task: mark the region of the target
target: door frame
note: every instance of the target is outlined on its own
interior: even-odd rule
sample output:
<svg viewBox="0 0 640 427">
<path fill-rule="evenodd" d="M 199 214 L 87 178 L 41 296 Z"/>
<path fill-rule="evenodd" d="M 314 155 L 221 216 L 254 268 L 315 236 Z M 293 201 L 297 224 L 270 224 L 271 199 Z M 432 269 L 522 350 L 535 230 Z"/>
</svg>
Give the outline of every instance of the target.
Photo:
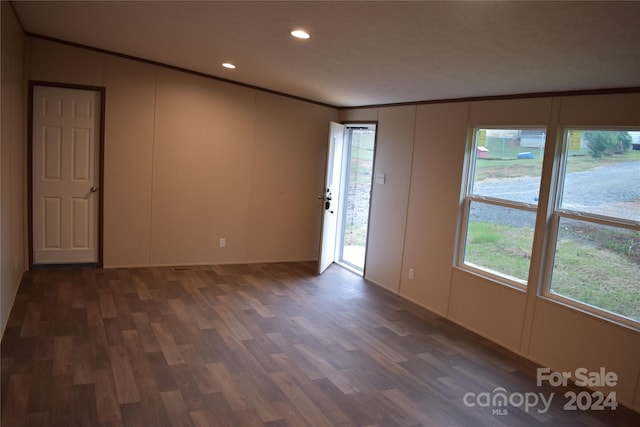
<svg viewBox="0 0 640 427">
<path fill-rule="evenodd" d="M 336 121 L 334 122 L 346 128 L 350 126 L 354 127 L 360 125 L 370 125 L 375 126 L 374 147 L 372 173 L 372 179 L 370 192 L 369 207 L 367 217 L 368 230 L 365 245 L 365 259 L 363 268 L 361 272 L 338 259 L 337 263 L 341 266 L 350 270 L 366 278 L 369 239 L 370 235 L 369 230 L 369 225 L 371 221 L 371 207 L 373 202 L 374 194 L 375 173 L 378 144 L 378 134 L 379 124 L 378 120 L 357 120 L 358 121 Z M 326 148 L 323 182 L 322 191 L 318 197 L 322 202 L 322 211 L 320 225 L 319 250 L 318 257 L 318 274 L 322 274 L 321 267 L 322 252 L 324 240 L 325 207 L 325 196 L 327 188 L 327 180 L 329 171 L 328 158 L 331 143 L 327 143 Z M 345 170 L 344 165 L 341 165 L 340 180 L 340 195 L 337 201 L 337 210 L 338 218 L 337 231 L 344 227 L 343 221 L 341 217 L 344 212 L 344 189 L 345 179 L 344 174 Z M 338 237 L 336 234 L 336 239 L 334 247 L 334 262 L 336 262 L 335 255 L 338 251 Z M 344 144 L 344 132 L 343 134 L 342 164 L 345 161 L 344 156 L 346 149 L 346 144 Z M 331 135 L 331 128 L 330 124 L 334 121 L 330 119 L 329 124 L 327 141 L 330 141 Z M 350 147 L 351 141 L 348 142 Z"/>
<path fill-rule="evenodd" d="M 34 269 L 33 256 L 34 245 L 33 224 L 33 140 L 34 87 L 39 86 L 52 87 L 66 89 L 72 89 L 98 92 L 100 95 L 100 110 L 98 130 L 99 156 L 98 169 L 100 191 L 98 193 L 98 233 L 97 240 L 98 260 L 97 267 L 103 268 L 103 230 L 104 180 L 104 164 L 105 104 L 106 87 L 72 84 L 33 80 L 28 80 L 28 90 L 27 159 L 28 213 L 28 250 L 29 270 Z M 68 264 L 56 264 L 57 267 L 70 265 Z"/>
<path fill-rule="evenodd" d="M 350 127 L 367 126 L 374 126 L 374 146 L 372 164 L 372 174 L 370 188 L 370 193 L 367 216 L 367 235 L 365 241 L 365 258 L 363 267 L 361 272 L 356 268 L 352 267 L 350 264 L 343 261 L 341 253 L 338 263 L 343 266 L 356 271 L 364 277 L 366 276 L 367 263 L 369 239 L 370 234 L 371 210 L 372 202 L 374 195 L 375 174 L 377 149 L 378 145 L 378 129 L 379 125 L 378 120 L 359 120 L 357 121 L 344 121 L 339 123 L 345 126 L 345 130 Z M 342 233 L 341 239 L 343 240 L 345 227 L 344 218 L 340 218 L 338 226 L 338 230 Z M 346 208 L 343 202 L 346 201 L 346 192 L 343 191 L 341 203 L 342 212 L 343 216 L 346 215 Z M 352 142 L 350 139 L 348 143 L 349 151 L 346 161 L 350 160 Z M 342 177 L 345 181 L 340 184 L 348 184 L 348 176 Z M 342 240 L 340 251 L 342 252 L 345 247 Z M 346 171 L 348 175 L 348 169 Z"/>
</svg>

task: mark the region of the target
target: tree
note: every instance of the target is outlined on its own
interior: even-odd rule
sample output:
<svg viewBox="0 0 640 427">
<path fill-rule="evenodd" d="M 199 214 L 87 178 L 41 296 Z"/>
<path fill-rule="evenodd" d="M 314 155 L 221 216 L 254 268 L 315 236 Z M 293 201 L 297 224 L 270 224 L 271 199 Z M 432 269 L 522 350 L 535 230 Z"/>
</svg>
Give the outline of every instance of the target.
<svg viewBox="0 0 640 427">
<path fill-rule="evenodd" d="M 591 131 L 585 133 L 585 138 L 588 142 L 588 148 L 592 157 L 597 158 L 602 157 L 602 155 L 607 154 L 610 149 L 617 144 L 617 140 L 613 136 L 613 132 L 607 131 Z"/>
<path fill-rule="evenodd" d="M 632 143 L 632 138 L 629 132 L 624 131 L 622 132 L 618 132 L 617 134 L 617 138 L 618 144 L 615 150 L 615 152 L 620 154 L 627 150 L 631 147 Z"/>
<path fill-rule="evenodd" d="M 590 131 L 585 133 L 585 138 L 588 142 L 588 148 L 592 157 L 597 158 L 602 157 L 602 155 L 621 154 L 623 153 L 631 147 L 632 139 L 631 135 L 625 131 Z"/>
</svg>

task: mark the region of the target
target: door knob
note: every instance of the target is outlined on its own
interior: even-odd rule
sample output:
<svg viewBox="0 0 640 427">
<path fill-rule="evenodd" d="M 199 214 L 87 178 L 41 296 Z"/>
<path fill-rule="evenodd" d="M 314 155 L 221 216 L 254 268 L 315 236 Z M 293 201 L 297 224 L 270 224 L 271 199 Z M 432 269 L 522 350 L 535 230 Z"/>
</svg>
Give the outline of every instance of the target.
<svg viewBox="0 0 640 427">
<path fill-rule="evenodd" d="M 90 189 L 91 192 L 93 193 L 97 192 L 98 188 L 96 186 L 92 186 Z"/>
</svg>

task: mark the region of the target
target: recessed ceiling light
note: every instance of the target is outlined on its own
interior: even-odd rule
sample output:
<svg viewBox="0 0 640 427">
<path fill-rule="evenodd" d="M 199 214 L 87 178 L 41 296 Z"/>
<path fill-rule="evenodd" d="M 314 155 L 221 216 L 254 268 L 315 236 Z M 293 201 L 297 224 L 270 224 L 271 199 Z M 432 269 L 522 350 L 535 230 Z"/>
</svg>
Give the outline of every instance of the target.
<svg viewBox="0 0 640 427">
<path fill-rule="evenodd" d="M 229 69 L 234 69 L 237 67 L 233 64 L 229 63 L 223 63 L 222 66 Z"/>
<path fill-rule="evenodd" d="M 302 30 L 295 30 L 291 32 L 291 35 L 297 38 L 304 39 L 309 39 L 310 37 L 310 35 L 306 32 Z"/>
</svg>

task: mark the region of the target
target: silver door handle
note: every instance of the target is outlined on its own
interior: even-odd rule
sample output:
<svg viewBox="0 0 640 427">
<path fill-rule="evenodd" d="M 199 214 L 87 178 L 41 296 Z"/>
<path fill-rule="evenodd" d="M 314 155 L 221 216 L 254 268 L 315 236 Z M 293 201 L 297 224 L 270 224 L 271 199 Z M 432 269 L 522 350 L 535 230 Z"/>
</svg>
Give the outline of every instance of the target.
<svg viewBox="0 0 640 427">
<path fill-rule="evenodd" d="M 92 186 L 90 189 L 91 192 L 93 193 L 97 192 L 98 188 L 96 186 Z"/>
</svg>

